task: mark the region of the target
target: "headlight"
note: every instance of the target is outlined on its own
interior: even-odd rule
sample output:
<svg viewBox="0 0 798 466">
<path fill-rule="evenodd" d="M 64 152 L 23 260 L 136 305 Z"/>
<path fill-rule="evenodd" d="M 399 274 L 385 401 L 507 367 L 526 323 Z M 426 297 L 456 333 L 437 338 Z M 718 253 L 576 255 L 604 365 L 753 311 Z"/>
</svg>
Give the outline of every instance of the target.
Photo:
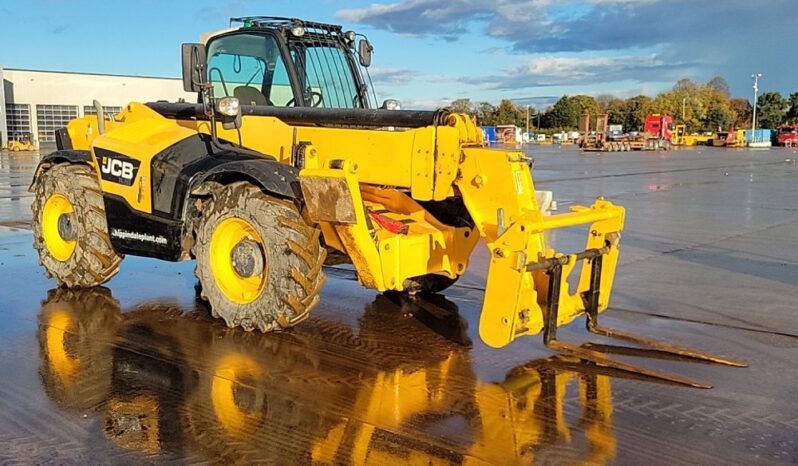
<svg viewBox="0 0 798 466">
<path fill-rule="evenodd" d="M 401 108 L 400 101 L 396 99 L 387 99 L 382 103 L 382 108 L 388 110 L 400 110 Z"/>
<path fill-rule="evenodd" d="M 353 43 L 354 42 L 356 37 L 356 33 L 353 31 L 348 31 L 344 33 L 344 36 L 346 40 Z"/>
<path fill-rule="evenodd" d="M 290 29 L 291 34 L 296 37 L 300 37 L 304 35 L 305 31 L 304 27 L 302 26 L 296 25 L 298 26 L 292 26 Z"/>
<path fill-rule="evenodd" d="M 240 111 L 240 104 L 239 100 L 235 97 L 224 97 L 217 101 L 216 108 L 219 113 L 225 116 L 234 117 L 238 115 Z"/>
</svg>

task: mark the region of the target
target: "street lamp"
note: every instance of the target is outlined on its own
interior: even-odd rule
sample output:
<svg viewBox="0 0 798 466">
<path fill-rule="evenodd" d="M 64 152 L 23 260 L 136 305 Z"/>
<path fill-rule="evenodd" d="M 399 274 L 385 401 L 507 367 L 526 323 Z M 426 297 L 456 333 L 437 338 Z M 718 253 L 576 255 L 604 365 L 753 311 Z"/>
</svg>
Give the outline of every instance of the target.
<svg viewBox="0 0 798 466">
<path fill-rule="evenodd" d="M 682 123 L 686 122 L 685 121 L 686 116 L 685 111 L 685 106 L 687 98 L 688 97 L 683 97 L 682 102 Z"/>
<path fill-rule="evenodd" d="M 526 127 L 527 139 L 529 139 L 530 127 L 530 105 L 526 105 Z"/>
<path fill-rule="evenodd" d="M 750 75 L 754 81 L 753 87 L 754 93 L 753 109 L 752 120 L 752 138 L 755 138 L 756 122 L 757 105 L 758 91 L 758 79 L 762 77 L 762 73 L 758 73 Z"/>
</svg>

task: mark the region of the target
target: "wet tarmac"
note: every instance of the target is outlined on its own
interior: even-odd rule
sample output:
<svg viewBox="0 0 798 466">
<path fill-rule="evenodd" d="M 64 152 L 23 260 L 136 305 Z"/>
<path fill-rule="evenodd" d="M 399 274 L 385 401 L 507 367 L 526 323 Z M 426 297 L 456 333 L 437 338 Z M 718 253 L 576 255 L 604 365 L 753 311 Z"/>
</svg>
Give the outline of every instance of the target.
<svg viewBox="0 0 798 466">
<path fill-rule="evenodd" d="M 444 295 L 412 300 L 362 289 L 348 270 L 329 268 L 321 302 L 308 320 L 289 333 L 260 335 L 225 328 L 196 297 L 192 263 L 168 263 L 129 256 L 106 288 L 78 291 L 57 290 L 38 265 L 31 243 L 28 185 L 37 157 L 28 153 L 0 154 L 0 464 L 425 464 L 794 464 L 798 462 L 798 200 L 798 152 L 787 150 L 724 150 L 707 148 L 661 153 L 581 154 L 573 148 L 533 147 L 537 188 L 552 190 L 561 210 L 603 195 L 627 208 L 627 222 L 611 307 L 601 318 L 604 325 L 748 361 L 744 369 L 635 355 L 613 356 L 631 363 L 700 379 L 715 385 L 711 390 L 690 389 L 594 367 L 546 350 L 540 337 L 522 339 L 499 351 L 480 343 L 477 328 L 486 264 L 484 252 L 478 252 L 467 275 Z M 584 231 L 566 230 L 551 237 L 559 249 L 576 250 L 583 245 Z M 562 340 L 610 342 L 586 333 L 580 321 L 559 330 Z"/>
</svg>

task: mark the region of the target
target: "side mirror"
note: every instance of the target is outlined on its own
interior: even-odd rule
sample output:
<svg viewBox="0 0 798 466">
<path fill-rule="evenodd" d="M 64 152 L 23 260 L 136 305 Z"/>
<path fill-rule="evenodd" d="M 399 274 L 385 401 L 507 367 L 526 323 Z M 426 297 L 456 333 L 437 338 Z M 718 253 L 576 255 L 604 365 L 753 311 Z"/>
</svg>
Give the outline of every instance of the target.
<svg viewBox="0 0 798 466">
<path fill-rule="evenodd" d="M 361 39 L 358 44 L 358 50 L 359 60 L 360 64 L 364 67 L 369 67 L 371 63 L 371 58 L 373 47 L 367 39 Z"/>
<path fill-rule="evenodd" d="M 204 44 L 192 43 L 184 43 L 182 46 L 182 73 L 184 90 L 187 92 L 199 92 L 206 81 L 206 52 Z"/>
</svg>

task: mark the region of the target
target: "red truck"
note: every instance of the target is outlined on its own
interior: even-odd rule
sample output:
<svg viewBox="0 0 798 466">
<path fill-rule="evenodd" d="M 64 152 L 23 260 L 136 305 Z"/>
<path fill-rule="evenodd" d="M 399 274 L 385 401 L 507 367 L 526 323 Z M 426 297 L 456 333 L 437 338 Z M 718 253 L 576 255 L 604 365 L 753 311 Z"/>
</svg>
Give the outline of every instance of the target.
<svg viewBox="0 0 798 466">
<path fill-rule="evenodd" d="M 639 150 L 669 150 L 672 144 L 672 140 L 675 128 L 671 117 L 667 115 L 653 114 L 646 117 L 642 133 L 634 133 L 608 138 L 606 129 L 608 125 L 608 114 L 601 114 L 595 120 L 595 126 L 591 126 L 592 120 L 589 114 L 583 114 L 579 120 L 579 131 L 580 135 L 578 142 L 581 148 L 586 151 L 605 151 L 609 152 Z"/>
<path fill-rule="evenodd" d="M 646 117 L 644 128 L 644 132 L 648 134 L 649 139 L 659 140 L 663 148 L 670 146 L 675 128 L 672 117 L 668 115 L 653 114 Z"/>
<path fill-rule="evenodd" d="M 793 124 L 791 125 L 785 125 L 779 128 L 778 129 L 777 139 L 778 145 L 783 146 L 790 147 L 794 147 L 798 146 L 798 124 Z"/>
</svg>

